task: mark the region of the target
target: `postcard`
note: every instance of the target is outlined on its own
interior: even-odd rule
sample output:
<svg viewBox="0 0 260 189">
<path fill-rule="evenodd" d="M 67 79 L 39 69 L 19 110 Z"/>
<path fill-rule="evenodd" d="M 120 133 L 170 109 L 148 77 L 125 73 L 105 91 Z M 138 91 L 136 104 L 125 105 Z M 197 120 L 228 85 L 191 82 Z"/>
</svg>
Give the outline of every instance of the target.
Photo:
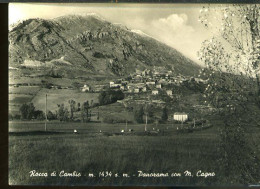
<svg viewBox="0 0 260 189">
<path fill-rule="evenodd" d="M 260 4 L 181 4 L 75 3 L 9 3 L 9 181 L 9 185 L 112 186 L 260 186 L 260 15 Z"/>
</svg>

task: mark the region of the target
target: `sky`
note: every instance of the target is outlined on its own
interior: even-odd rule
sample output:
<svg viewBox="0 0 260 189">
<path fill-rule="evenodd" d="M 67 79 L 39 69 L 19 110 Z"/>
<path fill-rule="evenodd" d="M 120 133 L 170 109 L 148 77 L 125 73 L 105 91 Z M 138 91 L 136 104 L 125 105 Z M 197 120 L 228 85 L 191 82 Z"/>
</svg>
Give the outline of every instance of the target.
<svg viewBox="0 0 260 189">
<path fill-rule="evenodd" d="M 19 21 L 31 18 L 35 18 L 52 19 L 61 16 L 75 14 L 95 13 L 104 19 L 112 23 L 119 23 L 132 30 L 140 30 L 146 34 L 176 49 L 199 64 L 203 64 L 197 59 L 197 53 L 199 50 L 202 42 L 212 36 L 212 32 L 204 28 L 200 22 L 199 24 L 198 17 L 201 9 L 203 5 L 197 4 L 139 4 L 117 4 L 113 3 L 107 4 L 94 4 L 90 3 L 86 4 L 53 4 L 25 3 L 21 4 L 17 3 L 9 3 L 9 25 Z"/>
</svg>

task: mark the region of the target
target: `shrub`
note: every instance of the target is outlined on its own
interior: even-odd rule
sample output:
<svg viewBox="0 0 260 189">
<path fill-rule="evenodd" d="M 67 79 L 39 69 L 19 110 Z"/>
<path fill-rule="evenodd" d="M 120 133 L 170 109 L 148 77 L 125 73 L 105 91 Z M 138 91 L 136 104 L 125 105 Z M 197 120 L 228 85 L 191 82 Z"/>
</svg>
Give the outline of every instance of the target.
<svg viewBox="0 0 260 189">
<path fill-rule="evenodd" d="M 54 114 L 50 111 L 48 111 L 47 115 L 47 119 L 50 120 L 55 120 L 57 118 L 55 114 Z"/>
<path fill-rule="evenodd" d="M 34 111 L 34 118 L 36 118 L 38 120 L 44 120 L 45 119 L 45 115 L 43 111 L 39 110 L 35 110 L 37 111 Z"/>
</svg>

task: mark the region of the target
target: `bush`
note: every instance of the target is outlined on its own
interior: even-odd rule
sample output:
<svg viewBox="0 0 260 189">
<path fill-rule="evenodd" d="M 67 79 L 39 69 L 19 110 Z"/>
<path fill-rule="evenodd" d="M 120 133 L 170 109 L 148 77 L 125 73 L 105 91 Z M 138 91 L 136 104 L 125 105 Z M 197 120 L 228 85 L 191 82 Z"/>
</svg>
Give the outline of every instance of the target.
<svg viewBox="0 0 260 189">
<path fill-rule="evenodd" d="M 54 114 L 50 111 L 48 111 L 47 116 L 48 121 L 49 120 L 53 120 L 57 119 L 56 115 Z"/>
<path fill-rule="evenodd" d="M 35 110 L 37 111 L 34 111 L 34 118 L 36 118 L 38 120 L 44 120 L 45 119 L 45 115 L 43 111 L 39 110 Z"/>
</svg>

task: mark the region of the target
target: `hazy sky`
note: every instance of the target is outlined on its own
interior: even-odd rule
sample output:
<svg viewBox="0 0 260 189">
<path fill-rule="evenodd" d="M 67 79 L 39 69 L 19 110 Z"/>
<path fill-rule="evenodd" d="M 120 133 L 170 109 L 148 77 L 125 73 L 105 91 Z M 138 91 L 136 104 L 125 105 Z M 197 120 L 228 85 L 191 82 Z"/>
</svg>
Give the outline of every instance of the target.
<svg viewBox="0 0 260 189">
<path fill-rule="evenodd" d="M 203 5 L 169 4 L 117 4 L 113 3 L 107 4 L 39 4 L 29 4 L 10 3 L 9 6 L 9 25 L 18 21 L 30 18 L 44 18 L 49 19 L 69 14 L 96 13 L 106 20 L 115 23 L 120 23 L 126 26 L 130 29 L 140 30 L 158 40 L 178 50 L 190 58 L 198 62 L 197 57 L 197 52 L 200 48 L 201 42 L 210 37 L 211 35 L 210 31 L 206 30 L 198 21 L 199 12 L 202 6 Z"/>
</svg>

